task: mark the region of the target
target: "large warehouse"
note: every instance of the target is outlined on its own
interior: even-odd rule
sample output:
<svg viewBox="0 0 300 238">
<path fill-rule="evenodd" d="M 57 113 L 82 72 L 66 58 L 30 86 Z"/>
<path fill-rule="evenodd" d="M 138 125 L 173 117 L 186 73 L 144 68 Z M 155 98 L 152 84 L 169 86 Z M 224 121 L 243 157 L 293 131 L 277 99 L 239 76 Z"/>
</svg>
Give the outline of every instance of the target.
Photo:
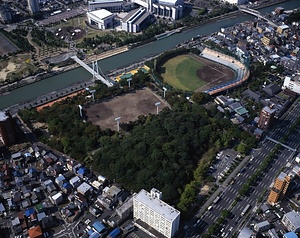
<svg viewBox="0 0 300 238">
<path fill-rule="evenodd" d="M 115 14 L 112 13 L 107 10 L 103 9 L 99 9 L 101 10 L 98 10 L 90 12 L 87 13 L 88 23 L 91 25 L 96 25 L 98 29 L 107 29 L 113 27 L 114 17 L 115 19 Z"/>
</svg>

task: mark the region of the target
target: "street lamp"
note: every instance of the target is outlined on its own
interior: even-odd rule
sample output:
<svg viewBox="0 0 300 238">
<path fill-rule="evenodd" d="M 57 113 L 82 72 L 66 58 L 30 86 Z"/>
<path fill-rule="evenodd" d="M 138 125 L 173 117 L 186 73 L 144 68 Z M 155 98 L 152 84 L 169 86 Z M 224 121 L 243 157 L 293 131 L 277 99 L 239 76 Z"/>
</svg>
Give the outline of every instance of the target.
<svg viewBox="0 0 300 238">
<path fill-rule="evenodd" d="M 167 88 L 163 87 L 164 93 L 164 97 L 163 95 L 164 99 L 166 94 Z"/>
<path fill-rule="evenodd" d="M 82 117 L 82 106 L 80 105 L 78 105 L 80 114 L 81 119 Z"/>
<path fill-rule="evenodd" d="M 127 80 L 129 88 L 130 88 L 131 84 L 130 83 L 132 80 L 132 78 L 128 78 Z"/>
<path fill-rule="evenodd" d="M 159 107 L 161 103 L 161 102 L 156 102 L 155 105 L 157 108 L 157 115 L 159 111 Z"/>
<path fill-rule="evenodd" d="M 95 94 L 96 90 L 90 90 L 91 95 L 92 93 L 93 103 L 95 101 L 94 92 Z"/>
<path fill-rule="evenodd" d="M 120 130 L 119 125 L 121 117 L 117 117 L 116 116 L 115 121 L 117 121 L 117 130 L 119 133 L 119 128 Z"/>
</svg>

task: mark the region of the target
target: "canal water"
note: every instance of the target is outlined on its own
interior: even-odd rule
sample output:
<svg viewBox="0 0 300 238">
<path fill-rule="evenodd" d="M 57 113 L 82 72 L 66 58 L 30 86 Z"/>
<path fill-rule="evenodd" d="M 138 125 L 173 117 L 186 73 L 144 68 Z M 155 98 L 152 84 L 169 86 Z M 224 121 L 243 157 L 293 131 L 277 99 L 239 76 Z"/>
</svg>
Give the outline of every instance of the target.
<svg viewBox="0 0 300 238">
<path fill-rule="evenodd" d="M 137 48 L 134 48 L 128 51 L 102 60 L 98 62 L 99 66 L 105 74 L 106 73 L 114 69 L 121 68 L 127 65 L 138 62 L 142 59 L 162 52 L 174 48 L 176 45 L 188 40 L 198 35 L 209 35 L 214 32 L 218 31 L 222 28 L 229 27 L 241 22 L 253 19 L 255 18 L 249 15 L 243 14 L 230 19 L 222 20 L 175 34 L 168 37 Z M 0 110 L 22 102 L 29 101 L 40 96 L 66 87 L 74 83 L 88 81 L 92 75 L 82 68 L 78 68 L 63 73 L 14 90 L 8 94 L 0 96 Z M 259 10 L 262 13 L 267 13 L 273 11 L 276 7 L 281 6 L 288 10 L 300 7 L 300 0 L 290 0 L 290 1 L 264 8 Z"/>
</svg>

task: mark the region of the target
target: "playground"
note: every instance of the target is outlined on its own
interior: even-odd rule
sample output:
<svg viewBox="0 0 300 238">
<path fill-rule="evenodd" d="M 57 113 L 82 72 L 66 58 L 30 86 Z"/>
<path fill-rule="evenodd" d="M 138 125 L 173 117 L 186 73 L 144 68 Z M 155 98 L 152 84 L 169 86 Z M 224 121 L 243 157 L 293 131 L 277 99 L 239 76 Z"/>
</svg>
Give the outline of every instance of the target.
<svg viewBox="0 0 300 238">
<path fill-rule="evenodd" d="M 151 91 L 146 88 L 145 89 L 139 90 L 125 94 L 121 96 L 118 96 L 110 100 L 95 104 L 86 109 L 87 120 L 91 122 L 96 125 L 99 125 L 101 129 L 109 128 L 113 130 L 117 130 L 117 125 L 115 119 L 116 118 L 121 116 L 120 123 L 127 123 L 136 120 L 140 115 L 157 114 L 157 108 L 154 103 L 160 102 L 161 103 L 158 108 L 158 112 L 159 111 L 168 106 L 166 102 L 160 98 Z"/>
</svg>

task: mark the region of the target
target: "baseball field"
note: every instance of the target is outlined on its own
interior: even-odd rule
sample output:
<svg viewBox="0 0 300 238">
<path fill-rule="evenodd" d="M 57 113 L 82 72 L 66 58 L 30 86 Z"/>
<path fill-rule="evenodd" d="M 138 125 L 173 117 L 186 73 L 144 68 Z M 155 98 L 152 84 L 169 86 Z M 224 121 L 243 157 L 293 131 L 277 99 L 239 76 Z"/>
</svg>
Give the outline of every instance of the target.
<svg viewBox="0 0 300 238">
<path fill-rule="evenodd" d="M 116 118 L 121 116 L 120 123 L 127 123 L 136 120 L 140 115 L 157 114 L 157 107 L 154 105 L 158 102 L 160 102 L 158 109 L 160 112 L 163 108 L 168 106 L 166 102 L 160 98 L 150 90 L 145 88 L 146 89 L 139 90 L 116 97 L 110 100 L 99 103 L 94 104 L 87 108 L 86 109 L 88 120 L 94 124 L 99 125 L 101 129 L 109 128 L 113 130 L 117 130 L 117 125 L 115 119 Z"/>
<path fill-rule="evenodd" d="M 163 65 L 164 71 L 162 75 L 165 83 L 167 83 L 173 87 L 178 89 L 190 91 L 204 91 L 210 88 L 231 80 L 234 78 L 235 74 L 231 69 L 225 66 L 209 60 L 193 55 L 179 55 L 169 60 Z"/>
</svg>

